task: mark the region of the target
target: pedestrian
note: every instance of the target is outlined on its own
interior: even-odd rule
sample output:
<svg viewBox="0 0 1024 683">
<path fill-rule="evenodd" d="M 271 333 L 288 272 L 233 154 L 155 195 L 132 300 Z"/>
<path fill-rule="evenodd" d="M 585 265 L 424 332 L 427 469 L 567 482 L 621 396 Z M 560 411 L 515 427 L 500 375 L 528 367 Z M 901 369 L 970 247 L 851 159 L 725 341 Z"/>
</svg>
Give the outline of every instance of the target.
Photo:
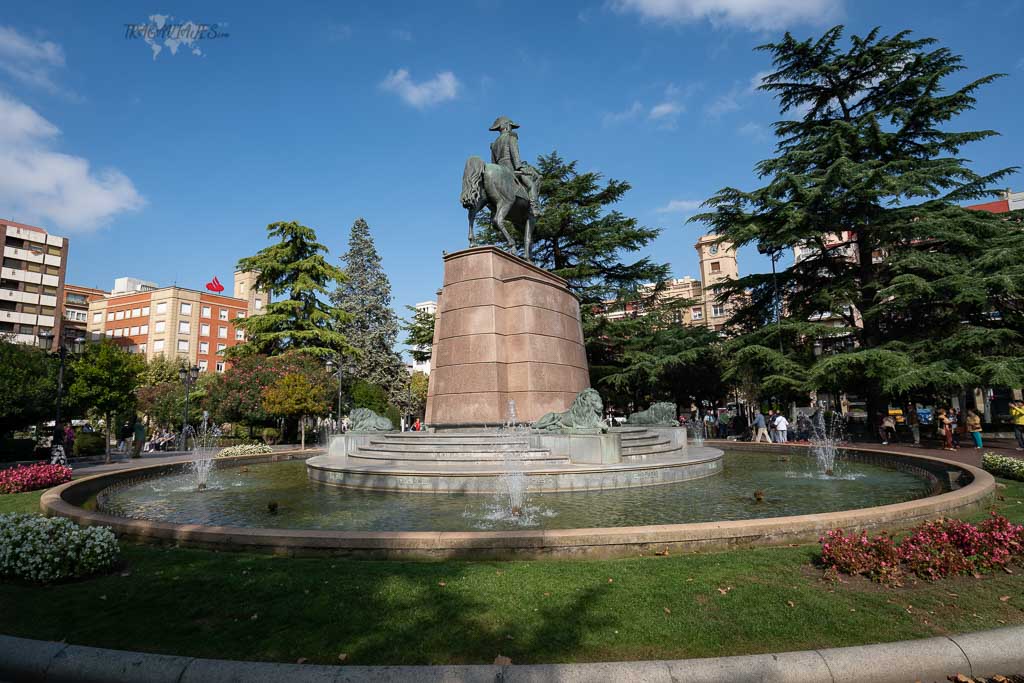
<svg viewBox="0 0 1024 683">
<path fill-rule="evenodd" d="M 420 419 L 417 417 L 413 425 L 413 430 L 416 431 L 421 431 L 422 427 Z"/>
<path fill-rule="evenodd" d="M 968 409 L 966 419 L 966 430 L 971 436 L 974 442 L 976 450 L 980 450 L 983 446 L 982 439 L 982 424 L 981 417 L 972 409 Z"/>
<path fill-rule="evenodd" d="M 760 443 L 761 437 L 763 435 L 767 442 L 771 443 L 771 439 L 767 430 L 765 417 L 758 408 L 755 413 L 753 425 L 755 436 L 754 443 Z"/>
<path fill-rule="evenodd" d="M 952 451 L 955 450 L 953 446 L 952 436 L 951 421 L 947 414 L 945 409 L 939 409 L 936 419 L 936 427 L 938 436 L 942 441 L 944 450 Z"/>
<path fill-rule="evenodd" d="M 893 416 L 889 414 L 885 414 L 880 421 L 879 434 L 881 438 L 882 445 L 888 445 L 890 440 L 895 440 L 895 420 Z"/>
<path fill-rule="evenodd" d="M 786 417 L 781 412 L 776 415 L 774 423 L 776 430 L 778 441 L 778 443 L 787 443 L 787 436 L 789 423 Z"/>
<path fill-rule="evenodd" d="M 804 412 L 800 412 L 797 417 L 796 424 L 796 437 L 797 441 L 804 442 L 809 441 L 812 428 L 810 420 Z"/>
<path fill-rule="evenodd" d="M 951 434 L 954 449 L 959 449 L 960 445 L 960 436 L 964 431 L 964 426 L 963 421 L 958 409 L 952 407 L 951 406 L 947 412 L 947 416 L 950 421 Z"/>
<path fill-rule="evenodd" d="M 117 446 L 118 452 L 127 453 L 128 440 L 132 438 L 132 428 L 126 420 L 119 431 L 119 440 Z"/>
<path fill-rule="evenodd" d="M 1013 423 L 1015 436 L 1017 443 L 1016 451 L 1024 451 L 1024 402 L 1020 401 L 1014 401 L 1010 403 L 1011 417 Z"/>
<path fill-rule="evenodd" d="M 146 429 L 144 424 L 136 418 L 133 429 L 132 458 L 140 458 L 142 449 L 146 439 Z"/>
<path fill-rule="evenodd" d="M 64 430 L 64 446 L 65 454 L 69 455 L 73 453 L 73 447 L 76 436 L 75 431 L 71 423 L 69 421 Z"/>
<path fill-rule="evenodd" d="M 727 410 L 723 410 L 718 417 L 718 439 L 726 439 L 729 434 L 729 429 L 731 418 L 731 416 Z"/>
<path fill-rule="evenodd" d="M 775 426 L 777 412 L 773 409 L 770 409 L 767 418 L 767 426 L 769 433 L 770 442 L 774 443 L 778 443 L 778 435 L 776 425 Z"/>
<path fill-rule="evenodd" d="M 920 447 L 920 418 L 915 404 L 909 404 L 906 410 L 907 415 L 906 419 L 912 435 L 914 447 Z"/>
</svg>

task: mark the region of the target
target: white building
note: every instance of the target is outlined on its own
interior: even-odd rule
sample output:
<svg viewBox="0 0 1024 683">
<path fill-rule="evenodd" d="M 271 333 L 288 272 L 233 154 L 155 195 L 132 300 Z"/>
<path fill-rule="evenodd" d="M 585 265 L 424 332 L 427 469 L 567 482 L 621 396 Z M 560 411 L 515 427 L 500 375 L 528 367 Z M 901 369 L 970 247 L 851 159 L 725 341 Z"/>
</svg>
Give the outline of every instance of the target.
<svg viewBox="0 0 1024 683">
<path fill-rule="evenodd" d="M 431 368 L 431 361 L 429 360 L 420 362 L 414 360 L 407 365 L 412 373 L 419 372 L 429 375 Z M 426 301 L 415 304 L 414 308 L 417 312 L 421 312 L 436 316 L 437 306 L 437 301 Z M 418 350 L 428 351 L 428 349 L 421 347 Z"/>
<path fill-rule="evenodd" d="M 10 336 L 16 342 L 36 345 L 40 334 L 52 334 L 54 350 L 60 342 L 62 329 L 64 285 L 68 247 L 68 238 L 50 234 L 41 228 L 0 218 L 0 241 L 3 245 L 2 271 L 0 275 L 0 335 Z"/>
</svg>

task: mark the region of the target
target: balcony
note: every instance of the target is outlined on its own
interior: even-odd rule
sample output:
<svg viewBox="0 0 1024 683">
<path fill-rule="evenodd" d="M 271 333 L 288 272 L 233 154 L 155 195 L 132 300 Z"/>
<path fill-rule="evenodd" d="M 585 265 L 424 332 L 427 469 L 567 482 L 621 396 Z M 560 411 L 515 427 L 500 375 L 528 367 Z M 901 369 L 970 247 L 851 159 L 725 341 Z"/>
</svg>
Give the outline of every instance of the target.
<svg viewBox="0 0 1024 683">
<path fill-rule="evenodd" d="M 24 270 L 2 267 L 0 270 L 0 278 L 8 279 L 37 284 L 41 282 L 43 276 L 39 273 L 32 273 Z"/>
<path fill-rule="evenodd" d="M 8 226 L 6 232 L 9 235 L 34 242 L 46 244 L 47 239 L 47 234 L 42 232 L 21 228 L 14 226 Z"/>
<path fill-rule="evenodd" d="M 39 295 L 39 303 L 44 306 L 56 307 L 57 303 L 57 299 L 55 296 L 47 295 Z"/>
<path fill-rule="evenodd" d="M 45 265 L 53 266 L 59 268 L 61 264 L 61 258 L 62 257 L 48 254 L 44 256 L 44 261 Z"/>
<path fill-rule="evenodd" d="M 7 257 L 35 263 L 43 263 L 44 259 L 44 253 L 33 251 L 34 250 L 15 248 L 17 247 L 4 246 L 4 256 Z"/>
<path fill-rule="evenodd" d="M 48 286 L 57 287 L 59 286 L 59 277 L 52 275 L 47 275 L 43 274 L 41 277 L 41 284 Z"/>
<path fill-rule="evenodd" d="M 8 311 L 0 311 L 0 322 L 8 322 L 18 324 L 35 325 L 37 318 L 36 314 L 31 314 Z"/>
<path fill-rule="evenodd" d="M 0 300 L 5 301 L 9 301 L 32 304 L 38 304 L 40 295 L 32 293 L 4 289 L 0 289 Z"/>
</svg>

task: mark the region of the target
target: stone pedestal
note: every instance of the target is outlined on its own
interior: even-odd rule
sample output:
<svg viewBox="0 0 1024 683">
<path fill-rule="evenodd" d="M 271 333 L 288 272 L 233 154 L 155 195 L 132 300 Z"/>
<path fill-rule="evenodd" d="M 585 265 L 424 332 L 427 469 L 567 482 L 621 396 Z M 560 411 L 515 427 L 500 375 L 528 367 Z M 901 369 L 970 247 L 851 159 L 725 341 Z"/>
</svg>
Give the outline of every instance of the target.
<svg viewBox="0 0 1024 683">
<path fill-rule="evenodd" d="M 533 422 L 547 412 L 568 410 L 576 394 L 589 386 L 589 374 L 583 341 L 578 300 L 569 291 L 565 281 L 493 246 L 472 248 L 445 255 L 444 284 L 438 298 L 426 414 L 427 425 L 440 429 L 496 426 L 506 421 L 508 400 L 515 400 L 518 422 Z"/>
</svg>

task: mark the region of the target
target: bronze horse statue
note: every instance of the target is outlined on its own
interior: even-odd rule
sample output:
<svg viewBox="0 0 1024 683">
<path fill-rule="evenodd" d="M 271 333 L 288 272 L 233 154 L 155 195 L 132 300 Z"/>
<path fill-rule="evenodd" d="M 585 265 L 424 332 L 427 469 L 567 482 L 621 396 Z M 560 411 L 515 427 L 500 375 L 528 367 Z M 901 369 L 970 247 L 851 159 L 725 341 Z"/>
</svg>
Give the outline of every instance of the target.
<svg viewBox="0 0 1024 683">
<path fill-rule="evenodd" d="M 530 199 L 512 171 L 502 165 L 484 162 L 479 156 L 472 156 L 467 159 L 464 171 L 460 200 L 463 207 L 468 209 L 469 245 L 474 246 L 474 226 L 476 216 L 485 205 L 489 208 L 492 224 L 504 234 L 512 253 L 516 252 L 517 246 L 513 236 L 505 226 L 506 219 L 523 234 L 523 257 L 531 264 L 531 242 L 533 226 L 536 218 L 531 208 Z"/>
</svg>

